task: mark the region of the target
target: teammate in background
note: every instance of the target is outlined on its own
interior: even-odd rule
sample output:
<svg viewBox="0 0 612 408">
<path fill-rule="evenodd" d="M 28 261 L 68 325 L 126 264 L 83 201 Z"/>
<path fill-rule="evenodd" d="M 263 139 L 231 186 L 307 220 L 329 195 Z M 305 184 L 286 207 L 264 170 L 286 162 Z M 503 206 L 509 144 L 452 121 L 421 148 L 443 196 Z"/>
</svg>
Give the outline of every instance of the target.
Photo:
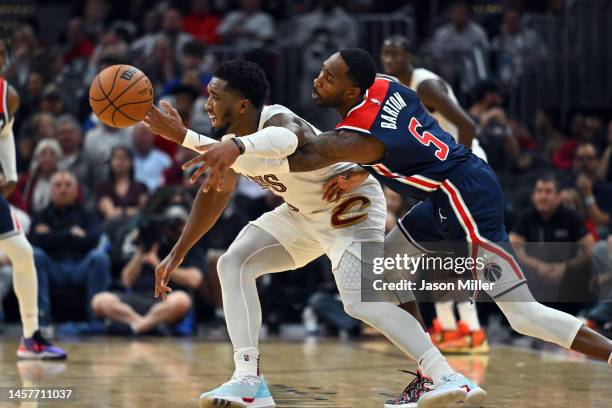
<svg viewBox="0 0 612 408">
<path fill-rule="evenodd" d="M 317 106 L 335 108 L 342 118 L 335 131 L 324 132 L 301 146 L 291 155 L 281 160 L 280 168 L 288 164 L 291 172 L 311 171 L 338 162 L 352 161 L 359 164 L 386 186 L 399 192 L 424 200 L 409 211 L 396 228 L 387 235 L 385 242 L 405 242 L 405 253 L 414 256 L 424 251 L 419 242 L 436 242 L 445 241 L 465 242 L 473 259 L 479 257 L 486 258 L 489 268 L 476 269 L 478 279 L 497 283 L 488 293 L 498 305 L 514 329 L 520 333 L 542 339 L 612 364 L 612 341 L 591 330 L 575 317 L 538 303 L 530 292 L 523 274 L 513 256 L 503 221 L 503 192 L 495 174 L 490 167 L 446 133 L 426 111 L 415 92 L 387 77 L 376 77 L 376 65 L 372 57 L 363 49 L 345 49 L 334 54 L 324 62 L 319 76 L 314 80 L 313 99 Z M 241 150 L 233 143 L 223 142 L 209 147 L 202 154 L 191 161 L 189 165 L 203 164 L 194 176 L 200 175 L 209 168 L 212 172 L 204 188 L 209 189 L 217 185 L 223 170 L 240 156 Z M 359 177 L 340 178 L 336 188 L 340 194 L 359 184 Z M 447 378 L 439 388 L 459 385 L 455 378 Z M 414 301 L 414 294 L 396 293 L 405 302 Z M 390 406 L 402 407 L 403 395 Z M 421 399 L 437 390 L 424 393 Z M 495 280 L 491 270 L 500 276 Z"/>
<path fill-rule="evenodd" d="M 16 161 L 16 152 L 12 127 L 15 114 L 19 106 L 19 95 L 15 90 L 4 78 L 0 77 L 0 163 L 6 182 L 0 188 L 3 192 L 0 196 L 0 250 L 5 253 L 11 262 L 13 269 L 13 287 L 19 303 L 20 313 L 23 329 L 23 337 L 16 355 L 21 358 L 44 359 L 65 359 L 68 355 L 61 349 L 54 346 L 42 336 L 38 324 L 38 310 L 37 275 L 34 263 L 32 248 L 20 226 L 6 199 L 14 189 L 17 178 Z M 0 40 L 0 68 L 4 67 L 8 57 L 8 45 L 4 40 Z"/>
<path fill-rule="evenodd" d="M 165 297 L 169 278 L 181 263 L 185 254 L 216 221 L 231 196 L 239 172 L 284 199 L 285 203 L 246 226 L 218 262 L 219 279 L 222 287 L 224 310 L 229 333 L 234 349 L 235 370 L 231 380 L 200 397 L 200 407 L 207 407 L 238 403 L 251 408 L 276 406 L 259 370 L 258 336 L 261 324 L 261 312 L 255 283 L 256 278 L 265 274 L 298 268 L 324 254 L 330 258 L 335 279 L 346 313 L 376 328 L 386 336 L 408 356 L 417 360 L 422 371 L 442 387 L 424 397 L 428 382 L 420 381 L 410 385 L 408 404 L 430 407 L 465 401 L 467 393 L 463 386 L 473 389 L 471 396 L 476 404 L 487 394 L 463 376 L 454 372 L 446 360 L 435 347 L 417 320 L 390 302 L 361 302 L 361 243 L 383 243 L 386 214 L 385 201 L 380 184 L 366 174 L 357 188 L 337 203 L 328 202 L 321 197 L 322 188 L 331 177 L 357 170 L 357 166 L 351 163 L 338 163 L 310 172 L 290 173 L 288 166 L 278 172 L 269 170 L 282 161 L 277 159 L 270 161 L 264 157 L 290 155 L 298 146 L 307 144 L 318 137 L 318 130 L 281 105 L 262 106 L 270 88 L 265 73 L 256 63 L 235 60 L 221 63 L 208 86 L 210 96 L 205 106 L 215 132 L 235 147 L 240 146 L 244 154 L 225 172 L 222 188 L 198 192 L 187 225 L 170 254 L 156 270 L 156 294 Z M 186 129 L 176 111 L 168 103 L 161 103 L 167 114 L 154 107 L 144 120 L 153 132 L 197 151 L 199 145 L 220 143 Z M 449 377 L 457 380 L 455 385 L 447 385 Z M 250 154 L 250 150 L 258 150 L 259 157 Z"/>
<path fill-rule="evenodd" d="M 476 136 L 476 125 L 469 115 L 459 104 L 450 85 L 443 79 L 431 71 L 421 68 L 416 68 L 412 65 L 413 57 L 413 51 L 409 41 L 405 36 L 395 35 L 384 40 L 381 52 L 381 60 L 384 72 L 396 78 L 403 84 L 416 92 L 422 103 L 430 114 L 435 118 L 442 129 L 454 137 L 455 141 L 471 148 L 475 155 L 487 161 L 486 154 L 480 145 Z M 466 300 L 457 302 L 457 308 L 460 319 L 459 325 L 455 317 L 453 300 L 435 302 L 435 308 L 437 317 L 433 322 L 430 333 L 433 342 L 444 352 L 489 352 L 485 331 L 480 324 L 475 304 Z"/>
</svg>

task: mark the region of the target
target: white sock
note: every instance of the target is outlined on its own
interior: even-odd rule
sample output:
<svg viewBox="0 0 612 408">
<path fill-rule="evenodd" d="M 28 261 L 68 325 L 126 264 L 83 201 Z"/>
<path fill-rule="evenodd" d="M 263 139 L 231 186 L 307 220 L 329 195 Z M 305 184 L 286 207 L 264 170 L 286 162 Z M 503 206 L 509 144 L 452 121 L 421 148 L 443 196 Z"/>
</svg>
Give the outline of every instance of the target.
<svg viewBox="0 0 612 408">
<path fill-rule="evenodd" d="M 441 325 L 443 330 L 457 330 L 457 324 L 453 308 L 453 301 L 444 301 L 442 302 L 436 302 L 435 307 L 437 318 Z"/>
<path fill-rule="evenodd" d="M 455 372 L 450 366 L 445 358 L 436 347 L 432 347 L 422 356 L 417 361 L 423 375 L 430 378 L 436 386 L 440 383 L 443 376 L 455 373 Z"/>
<path fill-rule="evenodd" d="M 235 371 L 233 377 L 236 378 L 246 376 L 259 376 L 259 351 L 255 348 L 249 347 L 247 348 L 237 349 L 234 353 Z"/>
<path fill-rule="evenodd" d="M 13 287 L 18 300 L 23 330 L 23 334 L 25 338 L 31 338 L 34 332 L 39 329 L 38 322 L 38 287 L 37 276 L 33 258 L 32 247 L 22 233 L 0 240 L 0 249 L 7 255 L 13 266 Z"/>
<path fill-rule="evenodd" d="M 468 301 L 464 302 L 457 303 L 457 307 L 460 320 L 467 324 L 470 331 L 475 331 L 480 330 L 481 326 L 480 325 L 475 302 L 474 304 Z"/>
</svg>

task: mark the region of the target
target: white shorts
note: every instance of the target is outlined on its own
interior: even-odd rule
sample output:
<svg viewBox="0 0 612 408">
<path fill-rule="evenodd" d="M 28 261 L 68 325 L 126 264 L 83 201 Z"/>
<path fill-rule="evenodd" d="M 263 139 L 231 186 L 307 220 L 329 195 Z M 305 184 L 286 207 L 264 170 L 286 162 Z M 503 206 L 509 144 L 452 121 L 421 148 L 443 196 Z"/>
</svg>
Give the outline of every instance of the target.
<svg viewBox="0 0 612 408">
<path fill-rule="evenodd" d="M 381 188 L 377 181 L 367 182 L 336 203 L 331 204 L 320 211 L 308 214 L 302 214 L 291 209 L 286 203 L 281 205 L 274 210 L 263 215 L 250 223 L 267 232 L 280 242 L 292 257 L 295 263 L 295 268 L 302 267 L 325 253 L 332 262 L 332 269 L 336 268 L 343 253 L 348 250 L 361 259 L 359 251 L 359 245 L 351 245 L 357 242 L 384 242 L 386 211 L 386 202 Z"/>
</svg>

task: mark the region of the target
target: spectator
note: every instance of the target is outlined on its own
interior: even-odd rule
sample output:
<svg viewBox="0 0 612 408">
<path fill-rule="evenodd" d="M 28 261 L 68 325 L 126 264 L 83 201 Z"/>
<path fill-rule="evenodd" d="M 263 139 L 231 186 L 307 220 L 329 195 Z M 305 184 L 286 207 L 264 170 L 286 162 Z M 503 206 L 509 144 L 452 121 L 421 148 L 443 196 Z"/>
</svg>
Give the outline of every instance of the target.
<svg viewBox="0 0 612 408">
<path fill-rule="evenodd" d="M 109 181 L 103 184 L 98 187 L 96 197 L 98 210 L 104 220 L 115 219 L 121 217 L 131 217 L 137 214 L 142 207 L 148 196 L 148 188 L 142 183 L 135 181 L 134 176 L 134 162 L 133 155 L 129 148 L 122 146 L 116 146 L 112 151 L 110 160 L 109 171 Z"/>
<path fill-rule="evenodd" d="M 567 208 L 572 210 L 576 212 L 582 220 L 586 229 L 593 237 L 595 241 L 598 241 L 600 238 L 596 228 L 592 220 L 586 214 L 584 203 L 576 189 L 566 187 L 561 190 L 560 195 L 561 204 Z"/>
<path fill-rule="evenodd" d="M 152 56 L 156 51 L 159 39 L 163 36 L 167 41 L 170 52 L 174 60 L 180 60 L 182 56 L 183 46 L 192 40 L 192 35 L 182 31 L 181 23 L 182 19 L 181 13 L 176 8 L 168 8 L 163 13 L 162 18 L 161 29 L 158 33 L 145 35 L 136 41 L 133 47 L 142 50 L 143 54 L 148 57 Z"/>
<path fill-rule="evenodd" d="M 148 188 L 149 191 L 154 191 L 159 185 L 163 183 L 163 172 L 171 166 L 172 162 L 169 156 L 165 153 L 153 147 L 154 135 L 142 124 L 137 124 L 133 129 L 132 135 L 134 152 L 134 176 L 136 181 L 144 183 Z"/>
<path fill-rule="evenodd" d="M 494 81 L 485 81 L 476 86 L 474 93 L 474 102 L 468 111 L 476 121 L 478 125 L 478 138 L 488 158 L 488 161 L 495 171 L 502 176 L 502 177 L 515 168 L 519 153 L 519 146 L 510 126 L 510 122 L 502 105 L 503 99 L 500 87 Z"/>
<path fill-rule="evenodd" d="M 602 158 L 599 170 L 599 176 L 604 179 L 608 182 L 612 182 L 612 167 L 611 163 L 612 157 L 612 120 L 610 120 L 607 127 L 607 145 L 602 156 Z"/>
<path fill-rule="evenodd" d="M 174 206 L 167 208 L 164 218 L 143 219 L 138 231 L 138 246 L 121 273 L 121 283 L 128 289 L 128 293 L 106 292 L 96 295 L 91 304 L 97 316 L 114 321 L 113 330 L 120 330 L 125 333 L 141 334 L 154 331 L 161 323 L 171 325 L 176 323 L 186 316 L 192 306 L 192 299 L 186 291 L 198 288 L 203 283 L 203 273 L 197 251 L 191 251 L 177 270 L 173 274 L 171 280 L 178 288 L 169 295 L 165 301 L 153 297 L 155 277 L 155 269 L 179 236 L 187 216 L 186 209 L 181 216 L 175 216 Z"/>
<path fill-rule="evenodd" d="M 600 228 L 605 228 L 610 221 L 610 215 L 612 212 L 612 184 L 599 177 L 598 171 L 599 167 L 599 155 L 596 147 L 591 143 L 582 143 L 576 150 L 574 170 L 576 178 L 575 182 L 578 190 L 584 202 L 588 216 L 592 219 L 595 225 Z"/>
<path fill-rule="evenodd" d="M 210 2 L 209 0 L 192 0 L 189 14 L 183 17 L 182 23 L 182 27 L 184 31 L 190 34 L 197 40 L 205 44 L 216 44 L 220 41 L 217 32 L 217 28 L 220 22 L 220 17 L 212 12 Z"/>
<path fill-rule="evenodd" d="M 29 77 L 32 61 L 37 52 L 37 41 L 34 31 L 31 26 L 24 24 L 18 27 L 13 33 L 11 40 L 12 53 L 12 57 L 3 76 L 10 83 L 22 89 Z"/>
<path fill-rule="evenodd" d="M 92 162 L 95 170 L 95 178 L 99 183 L 109 179 L 108 178 L 107 166 L 105 166 L 109 159 L 113 148 L 120 145 L 123 146 L 131 147 L 131 130 L 127 128 L 116 128 L 108 126 L 99 121 L 96 117 L 96 126 L 85 133 L 84 149 L 84 153 L 87 160 Z"/>
<path fill-rule="evenodd" d="M 534 119 L 534 138 L 543 154 L 546 159 L 551 161 L 554 153 L 559 147 L 562 142 L 563 136 L 555 127 L 551 115 L 542 109 L 538 109 L 535 114 Z"/>
<path fill-rule="evenodd" d="M 547 50 L 545 45 L 536 31 L 532 29 L 524 28 L 521 22 L 521 14 L 519 10 L 515 8 L 508 8 L 504 13 L 501 33 L 493 39 L 492 48 L 499 52 L 498 76 L 504 83 L 513 83 L 517 81 L 524 72 L 546 58 Z"/>
<path fill-rule="evenodd" d="M 337 49 L 355 46 L 358 41 L 358 29 L 356 20 L 349 14 L 344 9 L 338 2 L 331 0 L 320 0 L 316 8 L 310 12 L 302 15 L 297 18 L 296 27 L 293 31 L 294 35 L 294 41 L 298 46 L 303 47 L 309 45 L 317 37 L 317 33 L 325 32 L 330 36 L 329 41 Z"/>
<path fill-rule="evenodd" d="M 207 63 L 204 62 L 206 54 L 205 49 L 202 43 L 196 41 L 192 41 L 185 44 L 181 61 L 180 62 L 180 74 L 165 84 L 162 96 L 172 92 L 172 89 L 179 85 L 188 83 L 199 89 L 205 89 L 212 76 L 212 75 L 204 70 L 203 65 L 210 65 L 210 61 Z M 210 56 L 209 60 L 214 58 Z"/>
<path fill-rule="evenodd" d="M 435 31 L 432 44 L 435 53 L 439 55 L 450 52 L 466 53 L 470 52 L 474 49 L 488 50 L 489 46 L 489 42 L 485 30 L 479 25 L 471 20 L 469 4 L 464 1 L 455 1 L 451 7 L 450 12 L 450 22 L 442 26 Z"/>
<path fill-rule="evenodd" d="M 153 53 L 147 65 L 143 66 L 143 71 L 147 74 L 153 85 L 155 94 L 163 94 L 164 86 L 167 83 L 173 80 L 179 73 L 179 65 L 174 55 L 170 38 L 163 35 L 157 37 L 155 44 Z"/>
<path fill-rule="evenodd" d="M 82 151 L 82 140 L 81 129 L 76 119 L 72 115 L 66 114 L 57 118 L 56 124 L 57 128 L 56 138 L 62 148 L 63 158 L 60 164 L 60 167 L 72 173 L 77 179 L 80 190 L 80 197 L 85 208 L 90 211 L 94 210 L 95 204 L 94 188 L 95 184 L 94 173 L 91 162 L 87 160 Z"/>
<path fill-rule="evenodd" d="M 50 84 L 44 88 L 41 102 L 40 106 L 40 110 L 43 112 L 48 113 L 54 116 L 58 116 L 66 112 L 67 108 L 66 107 L 65 98 L 60 91 L 54 84 Z"/>
<path fill-rule="evenodd" d="M 34 148 L 38 145 L 41 140 L 54 138 L 56 131 L 56 126 L 54 117 L 47 113 L 38 113 L 27 119 L 26 123 L 22 126 L 17 141 L 18 162 L 17 166 L 19 172 L 27 171 L 32 159 Z"/>
<path fill-rule="evenodd" d="M 274 23 L 272 17 L 261 9 L 260 0 L 240 0 L 241 9 L 231 12 L 224 16 L 216 32 L 221 38 L 224 43 L 230 43 L 242 48 L 249 49 L 260 48 L 267 42 L 272 40 L 275 32 Z"/>
<path fill-rule="evenodd" d="M 34 151 L 29 173 L 22 176 L 19 181 L 17 187 L 24 198 L 27 210 L 31 214 L 37 213 L 45 209 L 49 204 L 51 197 L 51 180 L 52 176 L 59 168 L 59 164 L 63 158 L 61 148 L 57 141 L 53 139 L 44 139 L 39 142 Z"/>
<path fill-rule="evenodd" d="M 51 185 L 51 202 L 40 214 L 34 217 L 31 229 L 31 235 L 38 278 L 39 312 L 42 326 L 51 324 L 51 288 L 77 287 L 87 293 L 88 304 L 97 293 L 107 289 L 110 277 L 109 262 L 108 256 L 102 251 L 96 248 L 101 236 L 100 226 L 95 214 L 87 212 L 77 201 L 78 187 L 76 179 L 70 172 L 60 171 L 53 175 Z M 88 310 L 88 318 L 92 324 L 94 315 Z M 71 300 L 63 298 L 63 303 Z M 65 293 L 82 293 L 78 291 Z"/>
<path fill-rule="evenodd" d="M 89 38 L 86 35 L 83 18 L 78 17 L 72 17 L 68 23 L 66 34 L 67 50 L 64 55 L 64 61 L 68 64 L 72 64 L 80 66 L 77 70 L 82 70 L 87 60 L 92 53 L 94 48 L 93 44 Z"/>
<path fill-rule="evenodd" d="M 526 271 L 536 280 L 530 284 L 535 293 L 547 297 L 543 301 L 558 301 L 556 295 L 566 296 L 565 301 L 585 301 L 588 294 L 589 271 L 588 267 L 589 257 L 588 251 L 594 246 L 594 239 L 587 231 L 579 215 L 574 211 L 561 205 L 559 182 L 554 176 L 546 174 L 538 177 L 533 191 L 531 207 L 517 218 L 510 234 L 510 240 L 517 252 L 519 260 L 527 267 Z M 580 245 L 572 245 L 568 243 L 577 243 Z M 572 298 L 566 297 L 571 294 Z"/>
</svg>

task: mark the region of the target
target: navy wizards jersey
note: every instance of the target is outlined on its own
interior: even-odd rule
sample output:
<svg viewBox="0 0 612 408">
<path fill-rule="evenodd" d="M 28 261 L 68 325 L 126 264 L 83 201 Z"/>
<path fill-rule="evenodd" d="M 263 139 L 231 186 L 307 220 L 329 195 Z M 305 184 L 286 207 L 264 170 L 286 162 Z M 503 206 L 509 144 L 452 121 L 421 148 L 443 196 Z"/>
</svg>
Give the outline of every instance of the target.
<svg viewBox="0 0 612 408">
<path fill-rule="evenodd" d="M 444 180 L 448 179 L 455 168 L 469 160 L 472 155 L 470 150 L 455 142 L 453 137 L 442 129 L 434 118 L 426 111 L 416 93 L 407 87 L 387 76 L 378 76 L 365 95 L 364 101 L 350 110 L 344 119 L 336 126 L 336 130 L 354 131 L 375 137 L 385 144 L 387 155 L 377 163 L 363 166 L 384 185 L 402 194 L 406 194 L 424 200 L 432 195 Z"/>
</svg>

